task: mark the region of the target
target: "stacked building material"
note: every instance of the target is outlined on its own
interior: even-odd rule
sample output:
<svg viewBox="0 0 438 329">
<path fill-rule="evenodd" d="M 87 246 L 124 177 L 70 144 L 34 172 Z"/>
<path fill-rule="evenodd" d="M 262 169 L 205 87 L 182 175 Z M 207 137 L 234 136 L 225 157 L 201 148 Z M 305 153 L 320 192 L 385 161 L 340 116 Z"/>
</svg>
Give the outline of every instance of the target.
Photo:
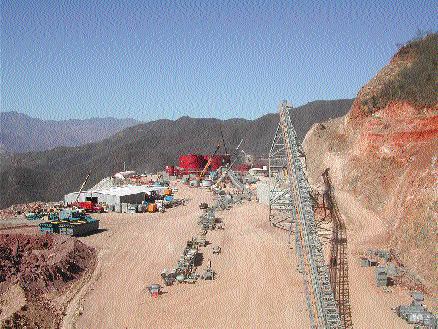
<svg viewBox="0 0 438 329">
<path fill-rule="evenodd" d="M 39 201 L 35 202 L 14 205 L 8 208 L 0 210 L 0 219 L 4 218 L 8 218 L 28 213 L 40 214 L 42 213 L 46 214 L 50 212 L 55 211 L 63 205 L 58 202 L 42 202 Z"/>
<path fill-rule="evenodd" d="M 195 273 L 196 265 L 196 259 L 198 255 L 198 243 L 192 240 L 188 241 L 182 255 L 178 261 L 175 269 L 172 269 L 169 273 L 166 269 L 160 274 L 166 286 L 170 286 L 176 281 L 180 283 L 195 283 L 199 276 Z"/>
</svg>

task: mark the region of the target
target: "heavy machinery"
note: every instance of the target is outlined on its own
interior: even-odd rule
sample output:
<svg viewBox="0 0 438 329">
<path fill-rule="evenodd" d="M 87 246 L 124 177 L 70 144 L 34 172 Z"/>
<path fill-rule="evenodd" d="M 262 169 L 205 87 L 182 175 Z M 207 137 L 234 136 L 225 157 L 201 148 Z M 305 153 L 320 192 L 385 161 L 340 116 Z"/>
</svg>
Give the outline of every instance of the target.
<svg viewBox="0 0 438 329">
<path fill-rule="evenodd" d="M 202 178 L 204 177 L 207 171 L 210 166 L 215 155 L 216 155 L 220 148 L 220 143 L 219 143 L 216 148 L 212 156 L 210 156 L 206 164 L 200 174 L 199 177 Z"/>
<path fill-rule="evenodd" d="M 87 175 L 79 190 L 78 195 L 75 202 L 78 203 L 79 201 L 80 195 L 91 174 L 91 170 L 90 170 Z"/>
<path fill-rule="evenodd" d="M 85 201 L 81 202 L 78 202 L 74 204 L 76 206 L 87 211 L 88 212 L 100 212 L 98 213 L 104 212 L 104 208 L 100 205 L 92 201 Z"/>
<path fill-rule="evenodd" d="M 86 210 L 88 212 L 104 212 L 104 208 L 101 206 L 97 204 L 97 198 L 90 198 L 94 200 L 88 200 L 80 202 L 79 199 L 84 187 L 86 184 L 90 176 L 91 176 L 92 170 L 90 170 L 87 174 L 84 181 L 81 186 L 79 190 L 78 194 L 74 203 L 70 205 L 76 207 Z"/>
<path fill-rule="evenodd" d="M 207 162 L 199 176 L 202 179 L 204 177 L 208 170 L 212 162 L 214 157 L 215 157 L 221 146 L 221 145 L 220 141 L 217 145 L 215 150 L 212 156 L 210 156 Z M 222 143 L 225 153 L 226 154 L 228 155 L 227 147 L 226 146 L 224 136 L 221 128 L 220 127 L 220 131 L 222 142 Z"/>
</svg>

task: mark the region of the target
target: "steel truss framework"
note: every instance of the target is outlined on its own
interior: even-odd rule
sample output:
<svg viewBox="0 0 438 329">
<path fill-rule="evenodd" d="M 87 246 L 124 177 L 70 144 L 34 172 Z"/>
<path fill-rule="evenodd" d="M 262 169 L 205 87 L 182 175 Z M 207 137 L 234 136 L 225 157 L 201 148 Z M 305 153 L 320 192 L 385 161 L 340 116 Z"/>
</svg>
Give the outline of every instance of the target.
<svg viewBox="0 0 438 329">
<path fill-rule="evenodd" d="M 293 208 L 292 199 L 290 192 L 287 171 L 287 156 L 284 147 L 282 133 L 279 125 L 276 130 L 269 154 L 268 164 L 269 174 L 269 198 L 270 212 L 269 219 L 272 225 L 285 230 L 291 231 L 293 226 L 292 223 L 292 212 Z"/>
<path fill-rule="evenodd" d="M 325 185 L 329 208 L 333 226 L 332 233 L 329 270 L 330 272 L 330 280 L 335 299 L 339 307 L 339 312 L 342 323 L 345 329 L 349 329 L 353 328 L 351 312 L 349 289 L 348 272 L 347 243 L 347 235 L 345 222 L 339 211 L 334 195 L 334 191 L 328 172 L 328 168 L 323 174 L 323 178 Z"/>
<path fill-rule="evenodd" d="M 271 179 L 270 192 L 270 220 L 273 225 L 288 227 L 283 224 L 288 221 L 290 231 L 294 226 L 295 236 L 295 247 L 299 262 L 298 267 L 303 276 L 307 307 L 309 312 L 311 328 L 343 328 L 338 311 L 338 307 L 335 301 L 329 278 L 329 274 L 324 261 L 322 246 L 317 233 L 310 189 L 305 175 L 300 157 L 302 153 L 298 143 L 296 133 L 290 121 L 289 112 L 293 107 L 284 100 L 279 106 L 280 120 L 269 155 L 269 174 Z"/>
</svg>

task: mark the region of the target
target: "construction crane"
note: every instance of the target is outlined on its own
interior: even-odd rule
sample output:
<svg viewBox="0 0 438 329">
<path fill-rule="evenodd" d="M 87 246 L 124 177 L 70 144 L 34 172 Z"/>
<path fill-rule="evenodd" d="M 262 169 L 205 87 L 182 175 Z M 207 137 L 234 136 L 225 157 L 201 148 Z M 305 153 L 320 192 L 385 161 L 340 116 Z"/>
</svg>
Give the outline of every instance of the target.
<svg viewBox="0 0 438 329">
<path fill-rule="evenodd" d="M 214 151 L 213 155 L 210 156 L 206 164 L 201 172 L 199 176 L 199 178 L 203 178 L 208 170 L 214 157 L 217 153 L 219 150 L 221 146 L 221 143 L 219 142 L 216 147 L 215 151 Z M 225 151 L 225 154 L 228 154 L 226 146 L 224 137 L 221 126 L 219 128 L 223 146 Z"/>
<path fill-rule="evenodd" d="M 79 190 L 78 195 L 76 199 L 76 204 L 79 201 L 80 195 L 83 189 L 89 178 L 91 174 L 91 170 L 90 170 L 87 175 Z"/>
<path fill-rule="evenodd" d="M 208 169 L 209 168 L 214 157 L 216 155 L 220 148 L 220 143 L 219 143 L 216 148 L 212 156 L 210 156 L 206 164 L 200 174 L 199 177 L 202 178 L 204 177 Z"/>
</svg>

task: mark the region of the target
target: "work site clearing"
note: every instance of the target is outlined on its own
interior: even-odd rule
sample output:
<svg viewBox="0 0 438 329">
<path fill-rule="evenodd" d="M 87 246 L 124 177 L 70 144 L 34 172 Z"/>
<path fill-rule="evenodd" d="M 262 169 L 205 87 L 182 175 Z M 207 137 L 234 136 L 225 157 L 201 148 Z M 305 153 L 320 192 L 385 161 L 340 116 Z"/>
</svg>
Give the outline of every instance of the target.
<svg viewBox="0 0 438 329">
<path fill-rule="evenodd" d="M 405 267 L 397 253 L 381 242 L 387 231 L 381 219 L 346 191 L 335 189 L 329 167 L 310 185 L 307 177 L 305 156 L 290 120 L 291 104 L 285 100 L 279 104 L 280 120 L 270 149 L 268 162 L 234 167 L 229 154 L 219 155 L 220 143 L 212 155 L 182 155 L 178 167 L 167 166 L 165 172 L 149 175 L 125 170 L 105 179 L 89 190 L 84 190 L 90 171 L 78 191 L 65 195 L 64 201 L 56 204 L 21 206 L 5 211 L 25 218 L 4 220 L 1 225 L 0 244 L 0 319 L 4 328 L 319 328 L 336 329 L 363 328 L 410 328 L 411 324 L 436 329 L 435 311 L 437 304 L 430 290 L 416 273 Z"/>
<path fill-rule="evenodd" d="M 80 284 L 76 284 L 70 288 L 75 290 L 75 295 L 66 307 L 61 328 L 307 328 L 309 324 L 301 274 L 296 270 L 297 260 L 294 251 L 288 243 L 288 233 L 271 226 L 268 221 L 268 207 L 253 200 L 234 205 L 230 210 L 223 210 L 216 214 L 224 224 L 224 230 L 209 231 L 207 235 L 208 246 L 200 248 L 203 259 L 199 269 L 206 267 L 210 259 L 216 275 L 213 281 L 199 281 L 194 284 L 177 284 L 163 288 L 162 294 L 156 299 L 150 296 L 147 286 L 153 282 L 161 283 L 160 272 L 165 268 L 171 268 L 178 258 L 187 241 L 199 231 L 196 219 L 204 211 L 198 208 L 199 203 L 212 204 L 215 195 L 205 189 L 188 187 L 180 185 L 177 195 L 188 200 L 187 205 L 171 209 L 164 213 L 142 214 L 126 214 L 110 213 L 93 215 L 100 220 L 101 232 L 78 239 L 97 250 L 97 263 L 92 275 L 83 277 Z M 384 292 L 376 287 L 373 278 L 373 271 L 363 271 L 353 250 L 349 253 L 350 265 L 350 282 L 352 315 L 356 328 L 411 328 L 405 321 L 395 316 L 391 308 L 409 303 L 409 294 L 401 288 L 396 288 L 390 293 Z M 36 227 L 11 229 L 7 233 L 23 231 L 28 234 L 37 234 Z M 213 255 L 212 246 L 221 246 L 221 254 Z"/>
</svg>

